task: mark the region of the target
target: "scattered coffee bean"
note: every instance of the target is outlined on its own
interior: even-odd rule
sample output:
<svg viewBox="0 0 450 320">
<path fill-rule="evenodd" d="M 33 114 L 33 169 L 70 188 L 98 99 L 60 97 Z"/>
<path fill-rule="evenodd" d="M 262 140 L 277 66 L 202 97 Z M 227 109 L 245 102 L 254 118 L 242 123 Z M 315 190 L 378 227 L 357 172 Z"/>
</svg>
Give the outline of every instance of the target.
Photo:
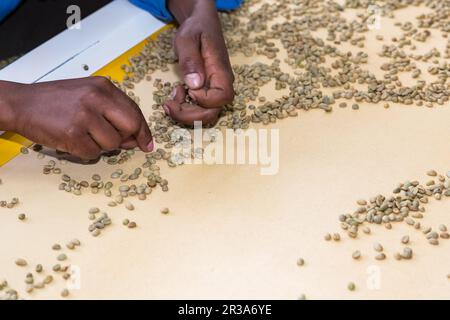
<svg viewBox="0 0 450 320">
<path fill-rule="evenodd" d="M 63 291 L 62 289 L 61 296 L 61 297 L 65 298 L 69 296 L 69 294 L 70 294 L 68 289 L 64 289 Z"/>
<path fill-rule="evenodd" d="M 384 260 L 386 259 L 386 255 L 384 253 L 380 253 L 376 255 L 375 258 L 377 260 Z"/>
<path fill-rule="evenodd" d="M 357 250 L 353 252 L 352 257 L 352 258 L 356 260 L 360 259 L 361 255 L 360 251 L 358 250 Z"/>
<path fill-rule="evenodd" d="M 17 259 L 15 262 L 16 265 L 22 267 L 24 267 L 28 265 L 27 261 L 24 259 Z"/>
<path fill-rule="evenodd" d="M 67 260 L 67 255 L 65 254 L 61 254 L 57 256 L 57 260 L 59 261 L 63 261 Z"/>
<path fill-rule="evenodd" d="M 407 236 L 403 236 L 401 239 L 401 243 L 406 244 L 408 244 L 410 240 L 409 236 L 405 235 Z"/>
<path fill-rule="evenodd" d="M 407 259 L 408 260 L 412 258 L 413 252 L 411 248 L 407 247 L 406 246 L 403 250 L 403 254 L 402 252 L 401 256 L 403 259 Z"/>
<path fill-rule="evenodd" d="M 375 243 L 374 246 L 374 250 L 378 252 L 382 252 L 383 250 L 383 246 L 379 243 Z"/>
<path fill-rule="evenodd" d="M 355 291 L 356 287 L 355 283 L 351 282 L 347 285 L 348 290 L 351 291 Z"/>
</svg>

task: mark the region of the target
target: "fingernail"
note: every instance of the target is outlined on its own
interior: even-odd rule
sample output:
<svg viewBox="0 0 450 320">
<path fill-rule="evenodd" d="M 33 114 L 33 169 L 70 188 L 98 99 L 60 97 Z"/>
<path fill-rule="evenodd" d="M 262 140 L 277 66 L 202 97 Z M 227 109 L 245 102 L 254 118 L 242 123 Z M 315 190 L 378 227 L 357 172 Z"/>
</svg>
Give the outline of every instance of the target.
<svg viewBox="0 0 450 320">
<path fill-rule="evenodd" d="M 174 100 L 174 99 L 176 95 L 176 90 L 178 89 L 174 88 L 169 96 L 170 100 Z"/>
<path fill-rule="evenodd" d="M 163 105 L 163 108 L 166 114 L 166 115 L 170 116 L 170 109 L 165 105 Z"/>
<path fill-rule="evenodd" d="M 185 81 L 189 88 L 196 89 L 200 87 L 201 87 L 202 83 L 201 82 L 201 78 L 199 74 L 197 73 L 190 73 L 192 74 L 187 74 L 185 77 Z"/>
<path fill-rule="evenodd" d="M 153 139 L 147 146 L 147 150 L 150 152 L 152 152 L 154 148 L 154 144 Z"/>
</svg>

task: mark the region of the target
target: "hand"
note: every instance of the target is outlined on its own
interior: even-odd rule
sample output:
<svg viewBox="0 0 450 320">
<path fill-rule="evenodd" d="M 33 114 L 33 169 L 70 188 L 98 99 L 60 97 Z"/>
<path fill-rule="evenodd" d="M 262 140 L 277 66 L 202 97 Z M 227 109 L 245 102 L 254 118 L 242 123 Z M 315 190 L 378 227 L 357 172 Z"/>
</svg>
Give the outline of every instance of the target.
<svg viewBox="0 0 450 320">
<path fill-rule="evenodd" d="M 28 85 L 8 83 L 2 83 L 1 92 L 5 94 L 13 114 L 11 130 L 23 135 L 32 141 L 79 157 L 83 159 L 97 159 L 103 151 L 110 151 L 122 148 L 133 148 L 138 146 L 145 152 L 153 151 L 153 143 L 150 130 L 138 106 L 125 94 L 118 89 L 108 80 L 102 77 L 92 77 L 88 78 L 50 82 Z"/>
<path fill-rule="evenodd" d="M 171 99 L 166 102 L 164 106 L 165 111 L 176 121 L 186 124 L 191 124 L 195 121 L 201 121 L 205 124 L 212 124 L 217 121 L 222 106 L 231 103 L 234 98 L 234 91 L 233 86 L 234 78 L 221 28 L 220 22 L 215 5 L 215 1 L 207 0 L 169 0 L 169 8 L 180 23 L 180 27 L 176 35 L 174 44 L 176 53 L 179 59 L 179 65 L 185 82 L 189 89 L 187 92 L 196 104 L 184 103 L 185 92 L 182 87 L 175 88 Z"/>
</svg>

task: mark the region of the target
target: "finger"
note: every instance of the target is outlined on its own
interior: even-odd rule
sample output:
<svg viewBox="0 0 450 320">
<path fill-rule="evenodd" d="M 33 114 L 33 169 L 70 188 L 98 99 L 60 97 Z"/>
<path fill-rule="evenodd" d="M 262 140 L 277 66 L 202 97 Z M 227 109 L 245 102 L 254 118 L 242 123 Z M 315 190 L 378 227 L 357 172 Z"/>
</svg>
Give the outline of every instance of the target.
<svg viewBox="0 0 450 320">
<path fill-rule="evenodd" d="M 122 142 L 122 138 L 115 128 L 103 117 L 99 116 L 89 128 L 89 133 L 95 142 L 105 151 L 111 151 L 119 148 Z"/>
<path fill-rule="evenodd" d="M 219 85 L 222 87 L 213 87 L 197 90 L 189 90 L 189 95 L 200 105 L 205 108 L 217 108 L 222 107 L 233 102 L 235 94 L 233 89 L 232 84 L 224 84 L 223 82 Z"/>
<path fill-rule="evenodd" d="M 176 36 L 175 43 L 175 49 L 178 56 L 180 68 L 183 74 L 184 80 L 187 85 L 191 89 L 198 89 L 204 86 L 205 78 L 205 71 L 203 58 L 201 52 L 201 41 L 199 36 L 185 35 L 181 34 Z"/>
<path fill-rule="evenodd" d="M 234 78 L 225 43 L 218 38 L 210 38 L 205 35 L 202 38 L 202 54 L 204 58 L 205 67 L 207 78 L 203 87 L 199 89 L 193 89 L 189 90 L 189 95 L 203 107 L 208 108 L 216 108 L 231 103 L 233 100 L 235 95 L 233 86 Z"/>
<path fill-rule="evenodd" d="M 152 152 L 154 148 L 154 144 L 149 127 L 145 121 L 143 121 L 139 130 L 135 136 L 135 137 L 137 144 L 142 151 L 147 152 Z M 150 142 L 148 141 L 148 137 L 150 137 Z"/>
<path fill-rule="evenodd" d="M 138 144 L 135 138 L 133 137 L 131 137 L 123 141 L 120 147 L 122 148 L 120 149 L 130 150 L 135 148 L 138 147 Z"/>
<path fill-rule="evenodd" d="M 175 87 L 170 95 L 170 97 L 166 102 L 172 101 L 180 105 L 185 102 L 186 96 L 186 91 L 183 85 L 179 85 Z M 162 106 L 165 112 L 168 116 L 171 116 L 169 107 L 164 104 Z"/>
<path fill-rule="evenodd" d="M 221 110 L 220 108 L 212 109 L 213 108 L 208 109 L 200 107 L 200 106 L 187 103 L 180 104 L 174 101 L 167 101 L 165 105 L 168 110 L 171 117 L 176 121 L 183 124 L 190 125 L 197 121 L 201 121 L 203 125 L 208 125 L 215 124 L 217 121 Z"/>
<path fill-rule="evenodd" d="M 177 85 L 171 94 L 171 99 L 169 100 L 172 100 L 176 102 L 181 104 L 181 103 L 185 102 L 186 95 L 186 91 L 183 85 Z"/>
<path fill-rule="evenodd" d="M 102 151 L 100 147 L 92 138 L 89 134 L 84 135 L 81 139 L 79 139 L 78 143 L 72 147 L 69 147 L 69 148 L 68 152 L 71 154 L 76 156 L 82 159 L 88 160 L 92 160 L 96 159 L 100 156 L 101 152 Z"/>
<path fill-rule="evenodd" d="M 118 130 L 124 140 L 130 137 L 134 137 L 136 140 L 141 150 L 148 153 L 153 144 L 151 132 L 140 109 L 135 102 L 130 99 L 127 95 L 118 89 L 114 88 L 110 93 L 109 97 L 113 100 L 113 107 L 104 108 L 103 113 L 104 117 Z"/>
</svg>

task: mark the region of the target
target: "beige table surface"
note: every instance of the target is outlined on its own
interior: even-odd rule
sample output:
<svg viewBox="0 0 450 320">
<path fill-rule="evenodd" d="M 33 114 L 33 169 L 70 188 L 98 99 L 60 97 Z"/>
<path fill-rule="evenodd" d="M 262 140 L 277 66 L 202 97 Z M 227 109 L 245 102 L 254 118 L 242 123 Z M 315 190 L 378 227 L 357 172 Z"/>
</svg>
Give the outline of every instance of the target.
<svg viewBox="0 0 450 320">
<path fill-rule="evenodd" d="M 359 111 L 335 107 L 330 115 L 320 111 L 300 112 L 299 117 L 287 119 L 269 127 L 280 129 L 280 170 L 276 176 L 261 176 L 257 166 L 189 165 L 173 169 L 163 165 L 161 174 L 169 180 L 170 192 L 155 191 L 146 202 L 134 201 L 136 209 L 132 214 L 122 207 L 110 208 L 106 206 L 108 199 L 101 195 L 88 194 L 78 197 L 57 190 L 60 176 L 42 176 L 42 166 L 49 159 L 37 160 L 33 154 L 21 156 L 0 169 L 0 197 L 5 200 L 17 195 L 22 202 L 15 209 L 0 209 L 0 278 L 4 278 L 26 298 L 45 299 L 57 298 L 65 283 L 59 276 L 47 289 L 28 295 L 24 293 L 24 276 L 31 268 L 19 268 L 14 264 L 15 258 L 24 257 L 32 264 L 42 263 L 48 271 L 55 262 L 56 253 L 49 248 L 56 242 L 63 244 L 73 238 L 79 238 L 83 245 L 74 251 L 63 250 L 69 255 L 68 263 L 78 266 L 81 274 L 81 290 L 71 290 L 72 299 L 297 299 L 303 292 L 310 299 L 450 298 L 450 281 L 445 277 L 450 271 L 450 241 L 443 241 L 436 247 L 428 245 L 421 233 L 402 224 L 394 224 L 392 231 L 376 226 L 370 236 L 362 235 L 355 241 L 345 236 L 340 243 L 326 243 L 322 236 L 327 232 L 339 231 L 338 215 L 355 210 L 355 200 L 380 194 L 389 194 L 398 182 L 417 179 L 424 181 L 426 170 L 433 169 L 444 173 L 450 170 L 450 109 L 448 105 L 434 108 L 392 105 L 390 109 L 362 103 Z M 382 43 L 373 39 L 376 34 L 393 35 L 401 33 L 393 25 L 393 20 L 383 18 L 381 30 L 369 31 L 366 52 L 370 52 L 369 68 L 375 72 L 384 60 L 377 57 Z M 114 224 L 97 239 L 88 234 L 87 209 L 96 205 L 109 213 Z M 435 227 L 442 222 L 450 225 L 450 203 L 449 199 L 429 204 L 423 224 Z M 108 177 L 114 169 L 101 163 L 93 166 L 63 165 L 63 171 L 79 179 L 88 178 L 95 172 Z M 400 238 L 405 234 L 410 234 L 415 255 L 412 261 L 395 261 L 392 257 L 394 252 L 401 249 Z M 144 113 L 150 114 L 152 85 L 142 82 L 135 91 L 141 97 Z M 375 241 L 382 243 L 388 256 L 386 261 L 375 261 L 372 246 Z M 423 52 L 434 46 L 442 49 L 446 44 L 434 30 L 432 38 L 423 48 Z M 414 16 L 425 8 L 403 9 L 396 14 L 399 20 Z M 139 227 L 134 230 L 125 229 L 120 223 L 125 216 L 136 221 Z M 143 162 L 143 154 L 138 154 L 133 160 L 121 167 L 131 170 Z M 256 58 L 232 57 L 233 63 L 252 63 Z M 280 94 L 267 86 L 263 93 L 270 99 Z M 360 249 L 363 256 L 360 261 L 351 260 L 351 252 Z M 357 284 L 356 292 L 350 292 L 345 288 L 350 280 Z M 161 207 L 170 207 L 172 214 L 165 216 L 159 213 Z M 23 212 L 30 218 L 25 222 L 19 222 L 16 215 Z M 301 269 L 295 263 L 300 256 L 307 261 Z M 379 280 L 380 287 L 374 289 L 370 284 L 374 277 Z M 171 72 L 162 79 L 175 80 L 175 73 Z"/>
</svg>

